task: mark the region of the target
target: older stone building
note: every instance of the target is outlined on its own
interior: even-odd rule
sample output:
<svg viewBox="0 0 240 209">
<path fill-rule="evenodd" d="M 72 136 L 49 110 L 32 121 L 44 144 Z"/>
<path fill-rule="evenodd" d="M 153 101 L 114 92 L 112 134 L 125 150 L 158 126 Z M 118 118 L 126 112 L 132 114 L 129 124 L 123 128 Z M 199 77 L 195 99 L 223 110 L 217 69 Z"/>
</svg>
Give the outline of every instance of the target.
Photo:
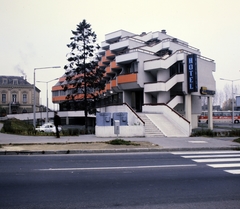
<svg viewBox="0 0 240 209">
<path fill-rule="evenodd" d="M 4 116 L 8 114 L 17 114 L 22 113 L 33 112 L 34 94 L 34 85 L 29 83 L 23 76 L 0 76 L 0 93 L 1 97 L 0 100 L 1 112 L 1 116 Z M 37 87 L 36 90 L 36 108 L 38 109 L 39 105 L 39 101 L 40 91 Z"/>
</svg>

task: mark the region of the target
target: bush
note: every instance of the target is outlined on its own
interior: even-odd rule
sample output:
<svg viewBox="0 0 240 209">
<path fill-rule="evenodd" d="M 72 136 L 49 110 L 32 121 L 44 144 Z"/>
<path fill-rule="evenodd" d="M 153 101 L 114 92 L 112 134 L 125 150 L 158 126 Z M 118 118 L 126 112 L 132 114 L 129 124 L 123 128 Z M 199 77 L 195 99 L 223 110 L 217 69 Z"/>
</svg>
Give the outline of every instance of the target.
<svg viewBox="0 0 240 209">
<path fill-rule="evenodd" d="M 229 136 L 240 136 L 240 129 L 234 129 L 229 132 Z"/>
<path fill-rule="evenodd" d="M 14 119 L 9 119 L 5 121 L 4 122 L 1 132 L 6 133 L 19 134 L 26 135 L 30 135 L 34 133 L 35 132 L 34 128 L 32 124 L 29 124 L 23 121 L 13 118 Z"/>
<path fill-rule="evenodd" d="M 71 129 L 62 130 L 62 134 L 65 136 L 78 136 L 79 134 L 79 129 L 75 128 Z"/>
<path fill-rule="evenodd" d="M 198 136 L 202 136 L 219 137 L 231 137 L 240 136 L 240 129 L 234 129 L 230 131 L 217 131 L 215 132 L 209 129 L 201 129 L 203 130 L 198 130 L 193 132 L 191 135 L 191 137 Z"/>
<path fill-rule="evenodd" d="M 240 138 L 236 138 L 238 139 L 234 139 L 233 142 L 235 142 L 240 143 Z"/>
<path fill-rule="evenodd" d="M 192 137 L 197 136 L 208 136 L 212 137 L 215 136 L 214 132 L 212 130 L 208 129 L 204 129 L 196 131 L 191 134 Z"/>
<path fill-rule="evenodd" d="M 122 139 L 115 139 L 113 140 L 112 140 L 108 142 L 106 142 L 107 144 L 116 145 L 132 145 L 136 146 L 141 145 L 130 141 L 126 141 Z"/>
</svg>

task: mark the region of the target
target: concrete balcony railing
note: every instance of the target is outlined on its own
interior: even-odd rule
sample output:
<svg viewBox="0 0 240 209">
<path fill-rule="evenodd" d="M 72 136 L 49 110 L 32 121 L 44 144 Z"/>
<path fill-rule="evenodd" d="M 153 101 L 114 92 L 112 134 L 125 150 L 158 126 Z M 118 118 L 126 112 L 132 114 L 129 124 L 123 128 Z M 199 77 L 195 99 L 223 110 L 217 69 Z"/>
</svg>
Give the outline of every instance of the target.
<svg viewBox="0 0 240 209">
<path fill-rule="evenodd" d="M 169 91 L 176 83 L 180 82 L 184 82 L 184 74 L 178 74 L 176 75 L 170 79 L 164 82 L 149 83 L 145 83 L 144 86 L 144 92 L 148 93 L 151 92 L 165 91 Z"/>
</svg>

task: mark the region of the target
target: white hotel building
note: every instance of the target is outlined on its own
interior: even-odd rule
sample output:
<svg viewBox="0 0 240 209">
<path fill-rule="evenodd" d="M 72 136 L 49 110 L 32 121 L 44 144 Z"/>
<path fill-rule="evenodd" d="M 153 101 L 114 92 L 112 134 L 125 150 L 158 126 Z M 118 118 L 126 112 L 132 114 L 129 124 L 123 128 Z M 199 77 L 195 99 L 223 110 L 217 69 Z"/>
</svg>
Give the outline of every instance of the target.
<svg viewBox="0 0 240 209">
<path fill-rule="evenodd" d="M 214 94 L 216 86 L 213 74 L 215 70 L 215 64 L 213 60 L 202 56 L 199 49 L 191 46 L 186 42 L 168 35 L 165 30 L 155 32 L 143 33 L 139 35 L 123 30 L 119 30 L 105 35 L 105 41 L 101 43 L 101 49 L 99 53 L 102 56 L 99 65 L 106 69 L 106 74 L 107 84 L 106 88 L 107 92 L 115 94 L 115 98 L 122 100 L 121 102 L 129 104 L 136 112 L 149 113 L 159 113 L 165 115 L 165 109 L 172 109 L 175 113 L 180 115 L 190 122 L 191 129 L 197 127 L 197 117 L 201 112 L 201 96 L 208 96 L 208 100 L 209 106 L 212 106 L 212 94 Z M 201 91 L 202 86 L 206 91 Z M 164 106 L 168 106 L 168 108 L 160 108 Z M 167 118 L 172 120 L 168 114 Z"/>
<path fill-rule="evenodd" d="M 214 60 L 202 56 L 199 49 L 191 46 L 186 42 L 166 34 L 165 30 L 155 32 L 143 33 L 139 35 L 123 30 L 119 30 L 105 35 L 105 40 L 101 44 L 99 66 L 105 69 L 106 86 L 102 101 L 103 108 L 98 109 L 101 113 L 106 112 L 128 112 L 128 127 L 123 127 L 121 133 L 125 136 L 189 136 L 193 128 L 198 127 L 198 116 L 201 112 L 201 97 L 207 95 L 210 115 L 212 107 L 212 97 L 214 94 L 216 86 L 213 74 L 215 70 L 215 64 Z M 61 90 L 61 84 L 65 79 L 60 77 L 59 84 L 52 87 L 53 95 L 53 102 L 60 103 L 60 110 L 65 110 L 61 106 L 61 102 L 65 100 L 65 96 L 56 93 Z M 96 127 L 96 135 L 101 137 L 114 135 L 111 127 Z M 141 132 L 139 129 L 134 130 L 138 125 L 143 127 Z M 212 128 L 211 117 L 209 120 L 209 128 Z M 156 129 L 155 133 L 151 133 L 153 128 L 154 126 Z"/>
</svg>

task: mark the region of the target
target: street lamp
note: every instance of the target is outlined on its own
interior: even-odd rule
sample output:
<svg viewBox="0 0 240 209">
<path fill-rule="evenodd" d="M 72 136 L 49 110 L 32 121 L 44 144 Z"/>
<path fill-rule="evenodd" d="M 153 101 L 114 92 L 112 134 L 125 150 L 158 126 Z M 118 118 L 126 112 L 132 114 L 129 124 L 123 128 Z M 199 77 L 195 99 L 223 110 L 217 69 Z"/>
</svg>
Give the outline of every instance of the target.
<svg viewBox="0 0 240 209">
<path fill-rule="evenodd" d="M 49 81 L 38 81 L 36 82 L 42 83 L 46 83 L 46 100 L 47 104 L 46 113 L 46 120 L 48 123 L 48 117 L 49 119 L 48 114 L 48 83 L 59 79 L 60 78 L 57 78 L 53 79 Z"/>
<path fill-rule="evenodd" d="M 232 83 L 232 124 L 234 124 L 234 97 L 233 86 L 233 82 L 240 80 L 240 79 L 232 79 L 234 80 L 228 79 L 220 78 L 220 80 L 231 81 Z"/>
<path fill-rule="evenodd" d="M 34 97 L 33 112 L 33 120 L 34 130 L 36 127 L 36 92 L 35 77 L 35 71 L 37 70 L 41 70 L 55 68 L 60 68 L 60 66 L 51 66 L 53 67 L 48 67 L 34 68 Z"/>
</svg>

